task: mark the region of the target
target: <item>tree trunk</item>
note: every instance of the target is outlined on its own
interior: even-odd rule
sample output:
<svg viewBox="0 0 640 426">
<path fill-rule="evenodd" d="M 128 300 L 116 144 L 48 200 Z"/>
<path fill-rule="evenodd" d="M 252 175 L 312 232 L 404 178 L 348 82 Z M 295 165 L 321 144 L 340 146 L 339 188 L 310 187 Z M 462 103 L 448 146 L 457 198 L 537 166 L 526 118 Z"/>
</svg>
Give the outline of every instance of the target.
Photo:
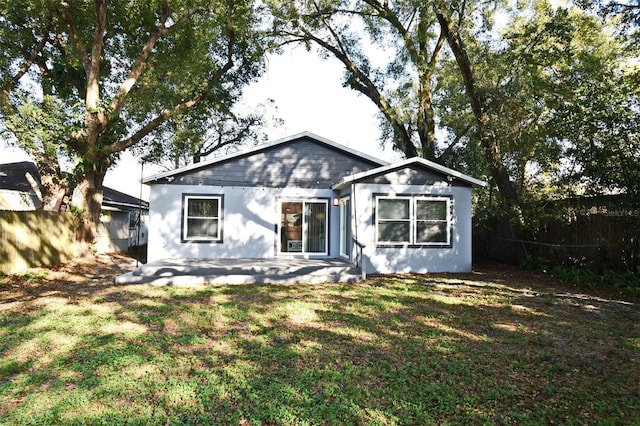
<svg viewBox="0 0 640 426">
<path fill-rule="evenodd" d="M 475 74 L 463 41 L 455 29 L 453 22 L 441 12 L 436 15 L 446 38 L 448 44 L 454 55 L 463 79 L 466 91 L 469 97 L 471 106 L 478 125 L 479 139 L 484 151 L 485 158 L 488 163 L 491 174 L 496 184 L 505 207 L 510 209 L 519 205 L 519 197 L 515 185 L 511 180 L 504 164 L 498 139 L 490 124 L 490 120 L 487 111 L 487 99 L 475 84 Z"/>
<path fill-rule="evenodd" d="M 435 125 L 434 114 L 431 96 L 430 80 L 429 82 L 430 77 L 428 74 L 420 77 L 425 81 L 421 81 L 421 85 L 420 92 L 421 92 L 420 101 L 421 107 L 417 119 L 417 125 L 422 151 L 422 157 L 432 161 L 437 161 L 435 153 Z"/>
<path fill-rule="evenodd" d="M 94 243 L 100 221 L 101 208 L 103 197 L 103 184 L 106 173 L 106 167 L 99 167 L 98 170 L 91 169 L 76 175 L 78 180 L 73 195 L 72 205 L 81 212 L 81 219 L 77 233 L 79 243 L 86 245 L 87 250 L 92 243 Z"/>
</svg>

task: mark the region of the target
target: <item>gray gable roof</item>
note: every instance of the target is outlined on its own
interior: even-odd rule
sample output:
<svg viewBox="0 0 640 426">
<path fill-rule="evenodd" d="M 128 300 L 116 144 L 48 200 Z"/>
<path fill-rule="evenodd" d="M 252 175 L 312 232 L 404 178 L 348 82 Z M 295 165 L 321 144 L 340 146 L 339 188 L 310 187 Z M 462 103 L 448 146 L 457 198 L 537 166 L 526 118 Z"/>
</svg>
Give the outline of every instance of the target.
<svg viewBox="0 0 640 426">
<path fill-rule="evenodd" d="M 0 164 L 0 189 L 10 190 L 31 193 L 35 193 L 33 185 L 40 186 L 40 175 L 34 163 L 27 161 L 20 162 Z M 30 182 L 28 176 L 32 176 L 33 182 Z"/>
<path fill-rule="evenodd" d="M 404 160 L 349 176 L 344 177 L 341 181 L 333 185 L 331 189 L 338 190 L 344 189 L 352 183 L 360 182 L 375 183 L 416 184 L 433 183 L 436 177 L 443 178 L 451 182 L 461 182 L 467 185 L 474 185 L 484 187 L 487 183 L 436 163 L 419 157 L 415 157 Z"/>
<path fill-rule="evenodd" d="M 388 163 L 331 141 L 308 132 L 305 132 L 259 146 L 251 150 L 209 160 L 146 178 L 143 182 L 149 184 L 168 184 L 230 186 L 251 186 L 282 187 L 291 186 L 305 188 L 328 188 L 348 174 L 359 173 L 389 164 Z"/>
<path fill-rule="evenodd" d="M 103 187 L 103 206 L 108 206 L 118 208 L 132 209 L 136 210 L 141 208 L 148 211 L 149 205 L 148 201 L 142 200 L 136 197 L 129 195 L 108 187 Z"/>
</svg>

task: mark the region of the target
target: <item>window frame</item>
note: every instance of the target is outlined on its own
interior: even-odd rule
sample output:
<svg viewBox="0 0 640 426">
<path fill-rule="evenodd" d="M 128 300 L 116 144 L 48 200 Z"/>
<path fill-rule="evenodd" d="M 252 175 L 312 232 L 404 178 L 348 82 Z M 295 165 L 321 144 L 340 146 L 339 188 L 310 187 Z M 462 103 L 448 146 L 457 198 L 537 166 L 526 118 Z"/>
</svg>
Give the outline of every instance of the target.
<svg viewBox="0 0 640 426">
<path fill-rule="evenodd" d="M 374 194 L 374 212 L 375 242 L 377 247 L 403 247 L 418 248 L 422 247 L 439 248 L 451 248 L 453 245 L 452 241 L 453 229 L 453 199 L 452 195 L 435 195 L 413 194 Z M 380 231 L 379 226 L 381 222 L 379 211 L 380 200 L 397 200 L 399 199 L 408 200 L 409 204 L 409 220 L 409 237 L 408 241 L 399 242 L 379 240 Z M 418 220 L 417 215 L 417 205 L 419 201 L 430 201 L 445 202 L 446 216 L 446 242 L 439 241 L 431 242 L 421 242 L 417 241 L 418 235 L 418 223 L 428 221 L 426 220 Z M 382 219 L 382 224 L 386 220 L 395 220 L 393 219 Z"/>
<path fill-rule="evenodd" d="M 451 197 L 435 196 L 416 196 L 413 201 L 414 211 L 413 223 L 414 225 L 414 234 L 415 245 L 440 246 L 451 247 L 452 224 Z M 444 222 L 446 231 L 446 241 L 422 242 L 418 241 L 418 222 Z M 443 220 L 425 219 L 418 219 L 417 210 L 418 201 L 424 201 L 445 202 L 445 206 L 446 218 Z"/>
<path fill-rule="evenodd" d="M 181 234 L 181 243 L 223 243 L 223 228 L 224 196 L 221 194 L 182 194 Z M 187 237 L 187 230 L 189 217 L 188 212 L 189 200 L 218 200 L 218 212 L 217 217 L 213 218 L 218 220 L 217 236 L 215 238 L 209 237 Z"/>
<path fill-rule="evenodd" d="M 411 197 L 403 196 L 381 196 L 376 197 L 376 241 L 376 245 L 387 245 L 394 246 L 398 245 L 403 246 L 408 244 L 412 244 L 413 239 L 412 212 L 412 204 Z M 409 235 L 407 240 L 403 241 L 392 241 L 380 240 L 380 223 L 400 222 L 408 224 Z M 408 202 L 408 218 L 381 218 L 380 211 L 380 201 L 385 200 L 397 201 L 400 200 Z"/>
<path fill-rule="evenodd" d="M 351 200 L 350 196 L 339 198 L 339 207 L 340 227 L 339 231 L 340 243 L 339 255 L 342 257 L 350 260 L 351 258 L 353 248 L 352 247 L 353 230 L 352 227 L 352 213 Z"/>
<path fill-rule="evenodd" d="M 276 255 L 280 257 L 328 257 L 331 249 L 330 232 L 331 228 L 330 223 L 330 199 L 319 197 L 310 198 L 296 197 L 277 197 L 277 204 L 279 222 L 276 225 Z M 302 234 L 302 251 L 282 251 L 281 247 L 281 243 L 283 236 L 284 229 L 281 222 L 282 214 L 282 207 L 283 203 L 302 203 L 302 209 L 301 228 Z M 304 250 L 307 242 L 308 234 L 308 223 L 305 222 L 304 213 L 305 215 L 305 205 L 314 203 L 324 204 L 325 220 L 324 226 L 325 240 L 324 252 L 313 252 Z"/>
</svg>

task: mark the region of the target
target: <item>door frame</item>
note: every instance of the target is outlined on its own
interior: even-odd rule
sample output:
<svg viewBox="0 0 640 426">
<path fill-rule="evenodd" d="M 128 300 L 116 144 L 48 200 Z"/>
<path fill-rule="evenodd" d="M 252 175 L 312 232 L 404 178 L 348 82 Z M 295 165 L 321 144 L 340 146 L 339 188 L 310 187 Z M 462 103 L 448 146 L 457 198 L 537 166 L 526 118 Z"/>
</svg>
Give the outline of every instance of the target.
<svg viewBox="0 0 640 426">
<path fill-rule="evenodd" d="M 339 256 L 351 261 L 353 249 L 353 241 L 352 237 L 353 233 L 353 218 L 352 205 L 350 196 L 346 196 L 339 199 L 339 217 L 340 221 L 339 226 Z M 347 228 L 349 231 L 349 241 L 344 241 L 348 236 L 344 234 Z M 349 206 L 348 213 L 348 217 L 345 217 L 346 209 L 347 204 Z M 348 244 L 348 250 L 344 251 L 345 243 Z M 349 220 L 347 224 L 345 224 L 345 220 Z"/>
</svg>

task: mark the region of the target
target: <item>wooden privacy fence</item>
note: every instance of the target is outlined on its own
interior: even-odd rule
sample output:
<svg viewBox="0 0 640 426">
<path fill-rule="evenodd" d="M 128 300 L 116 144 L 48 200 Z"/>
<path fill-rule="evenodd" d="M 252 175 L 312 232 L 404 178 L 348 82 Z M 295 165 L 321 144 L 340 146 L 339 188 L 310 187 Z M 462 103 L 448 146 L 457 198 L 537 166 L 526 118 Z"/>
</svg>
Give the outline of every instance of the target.
<svg viewBox="0 0 640 426">
<path fill-rule="evenodd" d="M 542 221 L 534 231 L 515 230 L 509 224 L 496 219 L 474 229 L 474 253 L 479 256 L 513 264 L 520 264 L 529 259 L 542 259 L 551 264 L 575 266 L 593 265 L 603 270 L 626 271 L 638 272 L 640 267 L 640 210 L 633 204 L 622 203 L 616 206 L 606 206 L 601 203 L 592 205 L 571 207 L 564 219 L 555 218 Z"/>
<path fill-rule="evenodd" d="M 64 213 L 45 211 L 0 211 L 0 272 L 7 274 L 14 274 L 23 272 L 30 267 L 55 265 L 71 259 L 76 256 L 77 250 L 74 226 L 74 216 L 70 213 Z"/>
</svg>

